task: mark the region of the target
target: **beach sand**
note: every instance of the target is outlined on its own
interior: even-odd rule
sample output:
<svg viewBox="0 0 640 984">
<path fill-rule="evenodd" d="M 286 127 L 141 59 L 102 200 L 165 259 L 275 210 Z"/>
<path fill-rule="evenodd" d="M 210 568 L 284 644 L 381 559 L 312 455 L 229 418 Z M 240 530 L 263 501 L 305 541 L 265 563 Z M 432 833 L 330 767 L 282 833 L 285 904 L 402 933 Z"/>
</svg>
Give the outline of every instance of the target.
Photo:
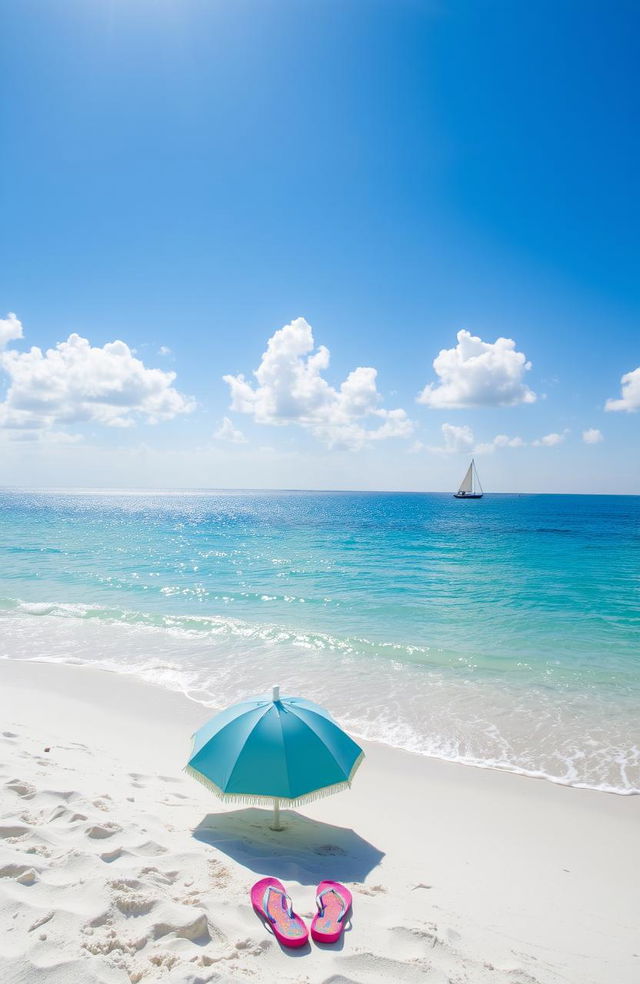
<svg viewBox="0 0 640 984">
<path fill-rule="evenodd" d="M 400 981 L 436 984 L 635 984 L 640 980 L 640 799 L 568 788 L 500 772 L 469 768 L 370 744 L 352 790 L 284 814 L 287 830 L 272 833 L 267 811 L 224 805 L 182 772 L 190 747 L 190 735 L 212 712 L 183 696 L 142 684 L 134 678 L 78 666 L 4 660 L 0 664 L 0 978 L 4 984 L 121 984 L 156 981 L 177 984 L 236 981 L 353 984 Z M 353 920 L 340 946 L 284 952 L 254 914 L 248 896 L 251 883 L 266 874 L 278 876 L 290 891 L 296 910 L 308 919 L 314 910 L 314 886 L 325 877 L 348 882 L 354 894 Z"/>
</svg>

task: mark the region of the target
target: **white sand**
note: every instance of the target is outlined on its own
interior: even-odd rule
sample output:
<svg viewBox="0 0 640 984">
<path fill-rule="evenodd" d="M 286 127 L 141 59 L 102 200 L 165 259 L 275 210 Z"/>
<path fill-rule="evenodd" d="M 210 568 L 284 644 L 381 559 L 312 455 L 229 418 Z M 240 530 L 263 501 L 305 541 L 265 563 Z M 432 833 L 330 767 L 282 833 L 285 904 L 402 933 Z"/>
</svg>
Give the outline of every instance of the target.
<svg viewBox="0 0 640 984">
<path fill-rule="evenodd" d="M 371 745 L 352 790 L 287 815 L 288 829 L 279 835 L 269 830 L 264 812 L 223 806 L 181 771 L 190 747 L 189 736 L 211 712 L 183 698 L 124 677 L 80 667 L 1 661 L 0 676 L 0 978 L 3 984 L 126 984 L 133 981 L 191 984 L 210 981 L 301 982 L 335 984 L 403 981 L 436 984 L 636 984 L 640 979 L 640 799 L 569 789 L 511 775 L 462 767 Z M 312 915 L 315 884 L 325 876 L 349 883 L 355 896 L 352 924 L 340 947 L 283 952 L 252 911 L 247 897 L 251 883 L 266 873 L 283 879 L 301 915 Z"/>
</svg>

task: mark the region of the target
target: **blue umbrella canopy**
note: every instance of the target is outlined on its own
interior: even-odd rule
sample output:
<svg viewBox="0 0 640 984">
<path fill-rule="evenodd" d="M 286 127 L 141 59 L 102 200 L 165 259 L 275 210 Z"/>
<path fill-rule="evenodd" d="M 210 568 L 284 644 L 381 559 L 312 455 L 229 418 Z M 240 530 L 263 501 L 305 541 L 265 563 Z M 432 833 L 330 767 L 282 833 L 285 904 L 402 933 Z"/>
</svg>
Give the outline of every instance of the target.
<svg viewBox="0 0 640 984">
<path fill-rule="evenodd" d="M 194 734 L 192 753 L 185 770 L 222 798 L 254 803 L 272 799 L 276 810 L 275 825 L 278 829 L 278 813 L 280 802 L 293 806 L 347 788 L 364 756 L 362 749 L 340 728 L 325 709 L 305 699 L 294 697 L 280 697 L 278 687 L 274 687 L 272 698 L 255 698 L 239 703 L 216 715 Z"/>
</svg>

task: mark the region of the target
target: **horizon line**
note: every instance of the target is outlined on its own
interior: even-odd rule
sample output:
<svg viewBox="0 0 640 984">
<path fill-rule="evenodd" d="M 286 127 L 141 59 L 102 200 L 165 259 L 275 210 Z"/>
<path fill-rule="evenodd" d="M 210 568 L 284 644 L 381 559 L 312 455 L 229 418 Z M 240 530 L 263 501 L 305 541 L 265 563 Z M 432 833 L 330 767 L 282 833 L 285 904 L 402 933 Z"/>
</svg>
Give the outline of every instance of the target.
<svg viewBox="0 0 640 984">
<path fill-rule="evenodd" d="M 161 493 L 165 494 L 204 493 L 294 493 L 328 494 L 407 495 L 430 495 L 455 496 L 452 490 L 372 489 L 329 489 L 274 487 L 240 487 L 192 486 L 178 487 L 156 486 L 60 486 L 0 485 L 0 492 L 34 492 L 49 493 L 62 492 L 79 494 L 92 493 L 131 493 L 146 494 Z M 640 492 L 604 492 L 518 491 L 506 491 L 484 492 L 482 497 L 503 496 L 594 496 L 639 497 Z"/>
</svg>

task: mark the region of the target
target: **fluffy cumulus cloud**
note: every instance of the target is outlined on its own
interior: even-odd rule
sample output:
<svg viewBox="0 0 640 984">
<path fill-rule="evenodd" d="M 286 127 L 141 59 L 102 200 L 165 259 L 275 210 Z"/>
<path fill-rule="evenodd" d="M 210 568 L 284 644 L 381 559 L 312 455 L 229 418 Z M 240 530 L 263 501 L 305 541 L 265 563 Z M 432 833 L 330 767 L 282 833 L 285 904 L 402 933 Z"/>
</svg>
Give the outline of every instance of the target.
<svg viewBox="0 0 640 984">
<path fill-rule="evenodd" d="M 214 436 L 217 440 L 226 441 L 224 442 L 239 444 L 248 442 L 243 433 L 235 426 L 229 417 L 225 416 L 219 428 L 215 431 Z"/>
<path fill-rule="evenodd" d="M 48 429 L 56 425 L 92 422 L 113 427 L 128 427 L 138 419 L 153 423 L 173 418 L 194 409 L 194 402 L 174 388 L 175 373 L 146 367 L 124 341 L 114 341 L 94 348 L 87 339 L 72 333 L 68 339 L 45 351 L 35 346 L 25 352 L 5 348 L 0 354 L 0 371 L 7 380 L 6 397 L 0 404 L 0 426 L 28 430 Z M 22 336 L 17 330 L 18 321 L 11 321 L 11 316 L 3 322 L 0 337 L 10 341 Z"/>
<path fill-rule="evenodd" d="M 621 378 L 621 397 L 617 399 L 607 399 L 605 406 L 605 410 L 610 411 L 621 411 L 634 412 L 640 410 L 640 365 L 639 367 L 625 374 Z"/>
<path fill-rule="evenodd" d="M 492 443 L 496 447 L 513 447 L 511 448 L 523 447 L 525 443 L 522 438 L 518 436 L 511 437 L 501 434 L 495 436 Z"/>
<path fill-rule="evenodd" d="M 551 447 L 556 446 L 564 442 L 568 433 L 568 429 L 560 433 L 553 432 L 533 441 L 531 445 L 536 446 Z"/>
<path fill-rule="evenodd" d="M 475 445 L 475 441 L 473 432 L 469 426 L 457 426 L 446 423 L 442 425 L 443 445 L 442 450 L 447 453 L 465 452 L 473 450 Z"/>
<path fill-rule="evenodd" d="M 526 442 L 521 437 L 517 436 L 512 437 L 502 434 L 498 434 L 490 442 L 481 442 L 477 444 L 474 450 L 476 454 L 483 454 L 492 453 L 498 449 L 509 448 L 520 448 L 526 446 Z"/>
<path fill-rule="evenodd" d="M 596 428 L 590 428 L 583 431 L 582 436 L 583 442 L 587 444 L 594 444 L 602 442 L 604 439 L 602 432 Z"/>
<path fill-rule="evenodd" d="M 525 373 L 532 367 L 524 353 L 517 351 L 515 340 L 501 337 L 491 344 L 465 330 L 457 332 L 457 344 L 454 348 L 441 350 L 433 362 L 433 368 L 440 381 L 427 385 L 418 396 L 418 402 L 434 409 L 452 409 L 482 406 L 512 406 L 517 404 L 534 402 L 537 396 L 524 382 Z"/>
<path fill-rule="evenodd" d="M 483 454 L 491 453 L 500 448 L 519 448 L 525 446 L 523 439 L 518 436 L 511 437 L 503 434 L 497 435 L 489 442 L 477 442 L 472 429 L 467 425 L 460 426 L 444 423 L 441 428 L 443 441 L 442 445 L 427 449 L 442 454 L 465 453 Z M 419 441 L 410 449 L 415 452 L 425 448 Z"/>
<path fill-rule="evenodd" d="M 308 430 L 330 447 L 360 448 L 369 443 L 396 437 L 405 438 L 413 431 L 413 424 L 403 409 L 385 409 L 380 406 L 381 397 L 377 389 L 377 370 L 370 367 L 357 367 L 336 389 L 322 375 L 329 368 L 330 352 L 323 344 L 316 348 L 311 326 L 301 317 L 275 332 L 269 340 L 259 366 L 254 372 L 255 384 L 241 375 L 227 375 L 223 377 L 231 390 L 231 410 L 251 415 L 257 423 L 275 425 L 296 424 Z"/>
<path fill-rule="evenodd" d="M 5 319 L 0 319 L 0 352 L 4 349 L 9 342 L 23 338 L 23 329 L 21 323 L 14 313 L 10 312 Z"/>
</svg>

